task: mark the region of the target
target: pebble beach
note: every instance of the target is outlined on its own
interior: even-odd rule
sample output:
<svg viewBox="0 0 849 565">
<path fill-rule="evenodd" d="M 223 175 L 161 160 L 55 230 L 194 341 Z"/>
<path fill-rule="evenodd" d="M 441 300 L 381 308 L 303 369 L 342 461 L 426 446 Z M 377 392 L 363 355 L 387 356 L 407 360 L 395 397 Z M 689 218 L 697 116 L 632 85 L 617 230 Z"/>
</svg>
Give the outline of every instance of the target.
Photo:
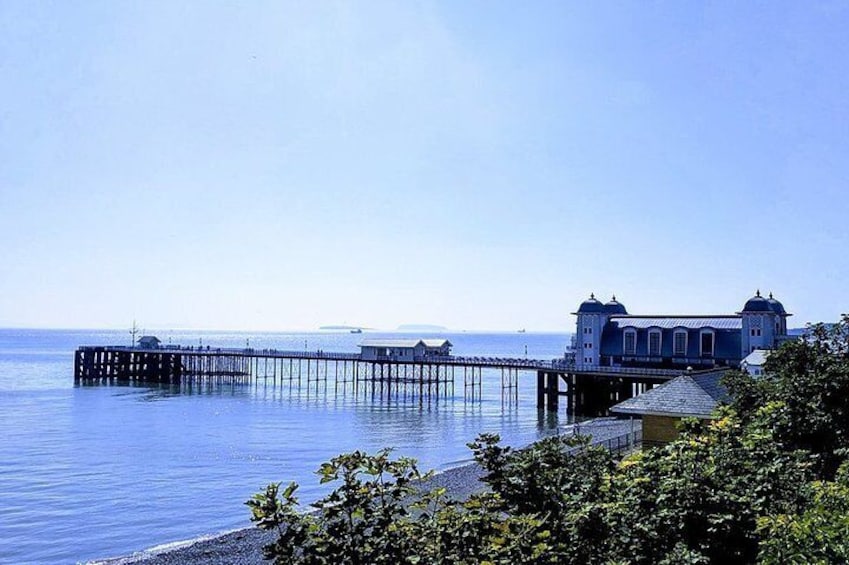
<svg viewBox="0 0 849 565">
<path fill-rule="evenodd" d="M 90 565 L 187 565 L 201 564 L 220 565 L 260 565 L 270 563 L 262 557 L 262 547 L 274 540 L 275 533 L 264 531 L 252 527 L 188 541 L 175 543 L 126 556 L 90 562 Z M 475 462 L 440 472 L 421 484 L 421 488 L 425 490 L 440 487 L 445 487 L 449 496 L 462 500 L 474 493 L 482 490 L 486 487 L 480 480 L 484 472 Z M 627 433 L 632 430 L 632 422 L 610 418 L 601 418 L 568 427 L 564 432 L 591 435 L 596 442 Z"/>
</svg>

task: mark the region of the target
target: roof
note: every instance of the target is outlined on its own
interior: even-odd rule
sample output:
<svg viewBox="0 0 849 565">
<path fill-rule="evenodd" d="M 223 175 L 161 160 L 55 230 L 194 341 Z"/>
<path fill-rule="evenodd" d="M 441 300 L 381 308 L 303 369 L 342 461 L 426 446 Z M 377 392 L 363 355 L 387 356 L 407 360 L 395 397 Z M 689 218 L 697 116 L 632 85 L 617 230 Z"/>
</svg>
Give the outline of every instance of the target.
<svg viewBox="0 0 849 565">
<path fill-rule="evenodd" d="M 743 359 L 742 363 L 744 363 L 749 366 L 763 366 L 765 362 L 771 351 L 762 349 L 756 349 Z"/>
<path fill-rule="evenodd" d="M 604 304 L 603 308 L 605 313 L 627 315 L 628 313 L 624 305 L 616 300 L 614 295 L 611 300 Z"/>
<path fill-rule="evenodd" d="M 155 336 L 148 335 L 146 336 L 141 336 L 138 340 L 139 342 L 146 341 L 152 341 L 161 342 L 161 340 Z"/>
<path fill-rule="evenodd" d="M 360 343 L 358 347 L 405 348 L 414 348 L 420 345 L 424 345 L 423 340 L 419 339 L 377 339 L 373 340 L 365 340 Z"/>
<path fill-rule="evenodd" d="M 663 329 L 671 329 L 679 327 L 690 329 L 712 328 L 717 329 L 742 329 L 742 319 L 734 314 L 724 316 L 614 316 L 610 317 L 610 323 L 616 323 L 620 328 L 629 327 L 640 329 L 656 327 Z"/>
<path fill-rule="evenodd" d="M 772 312 L 773 309 L 767 299 L 761 296 L 759 292 L 755 296 L 751 298 L 746 302 L 742 311 L 745 312 Z"/>
<path fill-rule="evenodd" d="M 612 413 L 631 415 L 650 415 L 679 417 L 692 416 L 702 418 L 710 417 L 719 403 L 726 402 L 729 398 L 727 391 L 720 383 L 723 372 L 714 370 L 713 372 L 693 375 L 685 374 L 649 390 L 644 393 L 615 405 L 610 409 Z"/>
<path fill-rule="evenodd" d="M 746 302 L 743 308 L 742 313 L 772 312 L 781 316 L 789 316 L 782 303 L 773 297 L 772 293 L 769 294 L 769 298 L 764 298 L 758 289 L 755 295 Z"/>
<path fill-rule="evenodd" d="M 772 293 L 769 294 L 768 302 L 772 308 L 774 312 L 780 315 L 785 316 L 791 315 L 787 313 L 782 303 L 773 297 Z"/>
<path fill-rule="evenodd" d="M 575 314 L 598 313 L 604 313 L 604 305 L 594 297 L 594 294 L 591 294 L 589 299 L 582 302 Z"/>
<path fill-rule="evenodd" d="M 446 346 L 451 347 L 454 345 L 446 339 L 424 339 L 420 341 L 422 341 L 426 347 L 433 347 L 440 348 Z"/>
</svg>

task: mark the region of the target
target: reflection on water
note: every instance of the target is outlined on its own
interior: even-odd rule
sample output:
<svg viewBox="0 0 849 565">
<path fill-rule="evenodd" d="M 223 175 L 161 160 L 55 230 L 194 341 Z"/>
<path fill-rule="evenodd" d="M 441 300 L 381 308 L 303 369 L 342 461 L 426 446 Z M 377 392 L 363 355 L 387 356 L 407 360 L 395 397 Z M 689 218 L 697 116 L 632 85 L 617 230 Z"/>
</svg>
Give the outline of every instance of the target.
<svg viewBox="0 0 849 565">
<path fill-rule="evenodd" d="M 333 378 L 315 383 L 263 380 L 243 384 L 201 381 L 167 385 L 73 383 L 73 350 L 77 345 L 123 343 L 123 332 L 28 332 L 24 335 L 0 329 L 0 491 L 0 562 L 70 562 L 126 553 L 162 543 L 249 525 L 243 502 L 270 481 L 299 481 L 302 502 L 316 500 L 329 486 L 319 485 L 313 473 L 322 462 L 342 452 L 393 447 L 397 453 L 418 458 L 423 469 L 441 468 L 471 459 L 466 444 L 482 432 L 499 433 L 512 445 L 523 445 L 552 432 L 567 421 L 567 415 L 536 411 L 535 378 L 521 378 L 515 397 L 502 397 L 499 372 L 484 372 L 482 394 L 473 399 L 465 397 L 462 377 L 438 394 L 421 394 L 417 385 L 381 389 L 369 383 L 335 383 Z M 567 340 L 565 336 L 522 334 L 448 334 L 458 354 L 514 356 L 526 346 L 536 357 L 556 357 Z M 285 349 L 307 338 L 311 346 L 328 351 L 354 351 L 359 337 L 346 334 L 266 334 L 250 337 L 251 346 Z M 203 342 L 225 347 L 245 345 L 245 334 L 202 334 Z M 189 335 L 173 342 L 198 343 L 198 335 Z M 50 531 L 51 543 L 44 544 L 44 531 Z"/>
</svg>

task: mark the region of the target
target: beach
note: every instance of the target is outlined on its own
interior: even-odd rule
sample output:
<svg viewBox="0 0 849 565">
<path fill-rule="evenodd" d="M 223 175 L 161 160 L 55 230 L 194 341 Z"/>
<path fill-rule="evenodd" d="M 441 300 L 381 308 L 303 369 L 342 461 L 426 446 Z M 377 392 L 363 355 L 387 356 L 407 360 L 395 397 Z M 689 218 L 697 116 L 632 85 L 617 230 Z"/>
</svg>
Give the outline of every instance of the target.
<svg viewBox="0 0 849 565">
<path fill-rule="evenodd" d="M 259 565 L 269 563 L 262 558 L 262 547 L 274 540 L 276 533 L 260 530 L 253 527 L 188 541 L 176 543 L 154 548 L 132 555 L 90 562 L 99 565 L 171 565 L 190 564 L 235 565 Z M 463 500 L 486 487 L 481 481 L 483 471 L 475 462 L 445 470 L 420 483 L 422 491 L 445 486 L 448 497 Z M 610 418 L 600 418 L 567 427 L 565 433 L 579 433 L 593 436 L 594 443 L 619 436 L 632 430 L 632 422 Z"/>
</svg>

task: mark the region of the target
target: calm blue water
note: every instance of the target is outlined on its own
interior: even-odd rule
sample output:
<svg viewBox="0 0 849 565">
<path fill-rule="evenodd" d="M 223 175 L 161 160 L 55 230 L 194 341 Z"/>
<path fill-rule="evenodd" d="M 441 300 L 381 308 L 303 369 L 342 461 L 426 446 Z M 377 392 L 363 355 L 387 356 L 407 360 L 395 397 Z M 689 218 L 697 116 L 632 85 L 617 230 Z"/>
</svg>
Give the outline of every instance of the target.
<svg viewBox="0 0 849 565">
<path fill-rule="evenodd" d="M 157 545 L 251 525 L 244 501 L 271 481 L 299 481 L 302 503 L 314 500 L 324 493 L 313 473 L 320 463 L 339 453 L 356 449 L 376 450 L 389 445 L 402 454 L 418 458 L 423 468 L 448 468 L 471 458 L 465 444 L 482 431 L 499 432 L 510 445 L 526 444 L 551 431 L 566 420 L 565 413 L 543 416 L 535 409 L 535 379 L 531 373 L 522 374 L 518 403 L 502 401 L 499 372 L 484 373 L 483 398 L 464 400 L 462 373 L 458 373 L 453 395 L 428 402 L 415 395 L 375 396 L 365 389 L 334 393 L 332 374 L 325 391 L 260 383 L 193 387 L 73 386 L 73 350 L 81 344 L 130 344 L 128 332 L 28 330 L 0 329 L 0 563 L 69 563 L 130 553 Z M 250 347 L 299 350 L 304 348 L 356 352 L 360 339 L 400 336 L 374 333 L 199 333 L 157 332 L 164 342 L 221 347 Z M 562 355 L 568 336 L 564 334 L 449 334 L 436 335 L 450 339 L 457 355 L 525 356 L 548 359 Z"/>
</svg>

